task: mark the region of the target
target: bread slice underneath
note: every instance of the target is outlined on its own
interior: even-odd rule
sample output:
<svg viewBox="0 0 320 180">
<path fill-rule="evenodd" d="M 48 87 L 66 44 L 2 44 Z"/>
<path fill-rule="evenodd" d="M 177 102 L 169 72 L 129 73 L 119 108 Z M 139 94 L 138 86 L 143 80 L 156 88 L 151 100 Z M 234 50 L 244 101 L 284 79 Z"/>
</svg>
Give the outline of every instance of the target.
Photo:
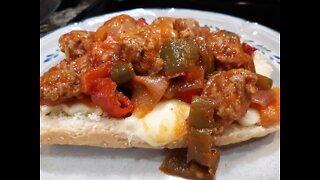
<svg viewBox="0 0 320 180">
<path fill-rule="evenodd" d="M 81 145 L 102 147 L 115 148 L 128 148 L 133 147 L 158 149 L 165 148 L 173 149 L 176 148 L 181 148 L 186 146 L 185 138 L 181 137 L 177 140 L 165 145 L 157 146 L 153 146 L 135 136 L 130 136 L 119 127 L 119 121 L 114 120 L 94 121 L 85 116 L 78 117 L 75 121 L 73 116 L 61 115 L 59 117 L 52 115 L 44 115 L 40 113 L 40 144 L 50 144 L 73 145 Z M 238 124 L 234 124 L 226 130 L 222 136 L 216 137 L 215 145 L 219 146 L 237 143 L 248 140 L 252 138 L 262 137 L 276 131 L 280 128 L 279 124 L 268 127 L 263 127 L 258 125 L 248 126 L 242 126 Z"/>
</svg>

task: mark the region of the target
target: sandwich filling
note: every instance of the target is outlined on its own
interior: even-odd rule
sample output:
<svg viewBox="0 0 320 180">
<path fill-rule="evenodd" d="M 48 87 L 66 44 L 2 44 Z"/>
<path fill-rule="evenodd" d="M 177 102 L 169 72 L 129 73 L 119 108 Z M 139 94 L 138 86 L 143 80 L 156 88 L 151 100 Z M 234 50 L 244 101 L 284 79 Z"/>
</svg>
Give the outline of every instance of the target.
<svg viewBox="0 0 320 180">
<path fill-rule="evenodd" d="M 113 121 L 119 132 L 120 133 L 125 133 L 129 140 L 134 137 L 143 141 L 154 147 L 161 147 L 179 139 L 186 134 L 186 119 L 188 118 L 190 110 L 190 104 L 177 99 L 163 100 L 155 106 L 152 111 L 147 113 L 144 117 L 140 118 L 134 115 L 134 114 L 119 121 L 116 118 L 104 117 L 102 109 L 91 102 L 89 98 L 85 100 L 65 103 L 54 106 L 42 105 L 41 110 L 42 115 L 46 115 L 55 116 L 55 121 L 59 121 L 60 117 L 62 118 L 67 115 L 67 116 L 74 117 L 74 121 L 71 123 L 77 123 L 77 118 L 85 117 L 93 122 Z M 244 117 L 235 121 L 234 123 L 244 126 L 249 126 L 260 125 L 260 115 L 259 111 L 251 106 L 247 111 Z M 254 63 L 258 73 L 268 77 L 271 76 L 272 69 L 263 57 L 259 55 L 255 55 L 254 59 Z M 41 125 L 45 127 L 46 123 Z"/>
<path fill-rule="evenodd" d="M 134 136 L 153 146 L 162 146 L 185 136 L 187 140 L 187 149 L 175 153 L 167 158 L 160 169 L 168 173 L 188 178 L 206 179 L 213 178 L 219 161 L 219 152 L 214 146 L 214 137 L 221 134 L 228 128 L 236 123 L 246 127 L 255 125 L 268 126 L 279 123 L 280 104 L 279 95 L 280 88 L 272 87 L 273 82 L 270 76 L 272 68 L 259 56 L 254 54 L 256 49 L 245 43 L 241 43 L 240 38 L 237 34 L 226 30 L 211 31 L 208 26 L 200 26 L 198 22 L 193 19 L 167 18 L 163 17 L 157 18 L 150 25 L 142 18 L 137 20 L 127 15 L 119 15 L 107 21 L 94 32 L 84 31 L 75 31 L 62 35 L 59 40 L 60 49 L 67 57 L 40 77 L 40 110 L 43 115 L 57 114 L 62 113 L 72 116 L 81 113 L 86 115 L 94 121 L 116 121 L 120 131 L 127 133 L 128 137 Z"/>
</svg>

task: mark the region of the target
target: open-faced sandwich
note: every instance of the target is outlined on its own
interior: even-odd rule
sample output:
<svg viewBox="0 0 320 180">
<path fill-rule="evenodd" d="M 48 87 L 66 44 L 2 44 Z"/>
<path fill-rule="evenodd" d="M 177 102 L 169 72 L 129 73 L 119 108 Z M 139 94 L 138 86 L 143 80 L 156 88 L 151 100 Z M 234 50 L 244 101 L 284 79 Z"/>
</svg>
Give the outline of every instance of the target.
<svg viewBox="0 0 320 180">
<path fill-rule="evenodd" d="M 201 27 L 195 19 L 188 19 L 160 17 L 149 24 L 143 18 L 135 19 L 127 15 L 119 15 L 107 21 L 94 32 L 86 31 L 72 31 L 61 36 L 59 40 L 60 48 L 65 55 L 65 59 L 44 73 L 40 78 L 40 144 L 58 144 L 81 145 L 118 148 L 127 148 L 131 147 L 180 149 L 167 157 L 160 169 L 166 173 L 188 178 L 213 179 L 219 160 L 219 152 L 216 147 L 248 140 L 252 138 L 264 136 L 279 129 L 280 115 L 280 88 L 272 86 L 273 82 L 270 77 L 272 69 L 262 57 L 255 54 L 255 48 L 241 41 L 238 35 L 230 31 L 218 29 L 212 32 L 208 26 Z"/>
</svg>

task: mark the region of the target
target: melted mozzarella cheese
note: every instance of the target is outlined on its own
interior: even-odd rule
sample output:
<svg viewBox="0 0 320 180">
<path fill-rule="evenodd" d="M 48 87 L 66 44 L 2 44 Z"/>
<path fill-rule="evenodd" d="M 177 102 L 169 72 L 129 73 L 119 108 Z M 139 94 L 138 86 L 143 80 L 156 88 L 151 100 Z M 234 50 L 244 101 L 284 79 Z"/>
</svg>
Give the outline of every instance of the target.
<svg viewBox="0 0 320 180">
<path fill-rule="evenodd" d="M 188 104 L 178 100 L 169 100 L 171 101 L 162 102 L 158 104 L 155 108 L 142 119 L 137 119 L 142 121 L 143 127 L 143 131 L 140 131 L 138 134 L 139 137 L 147 142 L 152 145 L 156 145 L 159 144 L 164 145 L 168 143 L 178 139 L 186 133 L 185 128 L 184 130 L 186 120 L 189 114 L 190 108 Z"/>
<path fill-rule="evenodd" d="M 239 120 L 238 121 L 240 125 L 245 126 L 252 126 L 260 122 L 260 116 L 257 110 L 256 110 L 252 108 L 249 108 L 244 117 Z"/>
<path fill-rule="evenodd" d="M 181 137 L 186 133 L 185 128 L 185 123 L 187 118 L 189 114 L 190 108 L 189 104 L 183 102 L 179 100 L 173 99 L 171 100 L 163 101 L 156 105 L 156 107 L 142 118 L 139 118 L 133 115 L 122 120 L 111 118 L 97 118 L 102 112 L 100 108 L 96 108 L 96 109 L 89 107 L 84 104 L 78 103 L 68 106 L 63 104 L 58 106 L 51 107 L 47 106 L 42 106 L 41 109 L 42 113 L 46 114 L 54 112 L 60 112 L 62 111 L 71 116 L 75 114 L 80 112 L 86 115 L 90 120 L 99 121 L 113 121 L 115 124 L 114 129 L 117 133 L 126 134 L 128 138 L 130 144 L 130 139 L 134 136 L 153 146 L 162 146 L 177 140 Z"/>
</svg>

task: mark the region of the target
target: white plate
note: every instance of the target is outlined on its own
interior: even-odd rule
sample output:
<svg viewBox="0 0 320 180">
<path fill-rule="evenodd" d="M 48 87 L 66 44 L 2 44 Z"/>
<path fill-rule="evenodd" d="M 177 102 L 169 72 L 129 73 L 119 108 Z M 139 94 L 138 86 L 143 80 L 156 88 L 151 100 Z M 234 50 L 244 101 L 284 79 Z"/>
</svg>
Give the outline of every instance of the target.
<svg viewBox="0 0 320 180">
<path fill-rule="evenodd" d="M 136 179 L 181 179 L 163 174 L 158 169 L 167 151 L 161 150 L 129 149 L 108 149 L 88 147 L 48 145 L 40 145 L 40 175 L 42 180 L 75 180 Z M 161 16 L 165 16 L 187 18 L 194 18 L 199 21 L 201 25 L 207 25 L 213 29 L 217 27 L 235 32 L 241 35 L 242 40 L 247 42 L 256 47 L 259 53 L 263 55 L 273 67 L 272 77 L 276 86 L 280 86 L 280 34 L 277 32 L 256 23 L 252 23 L 239 18 L 216 13 L 201 11 L 182 9 L 133 9 L 135 10 L 124 11 L 91 18 L 81 22 L 59 29 L 40 39 L 41 46 L 40 59 L 40 75 L 44 72 L 64 58 L 64 54 L 59 50 L 58 44 L 58 40 L 61 35 L 75 29 L 95 30 L 104 22 L 114 16 L 125 13 L 137 18 L 144 17 L 149 23 L 157 17 Z M 280 179 L 280 133 L 278 132 L 266 137 L 238 144 L 225 147 L 221 149 L 221 160 L 217 171 L 216 180 L 275 180 Z"/>
</svg>

